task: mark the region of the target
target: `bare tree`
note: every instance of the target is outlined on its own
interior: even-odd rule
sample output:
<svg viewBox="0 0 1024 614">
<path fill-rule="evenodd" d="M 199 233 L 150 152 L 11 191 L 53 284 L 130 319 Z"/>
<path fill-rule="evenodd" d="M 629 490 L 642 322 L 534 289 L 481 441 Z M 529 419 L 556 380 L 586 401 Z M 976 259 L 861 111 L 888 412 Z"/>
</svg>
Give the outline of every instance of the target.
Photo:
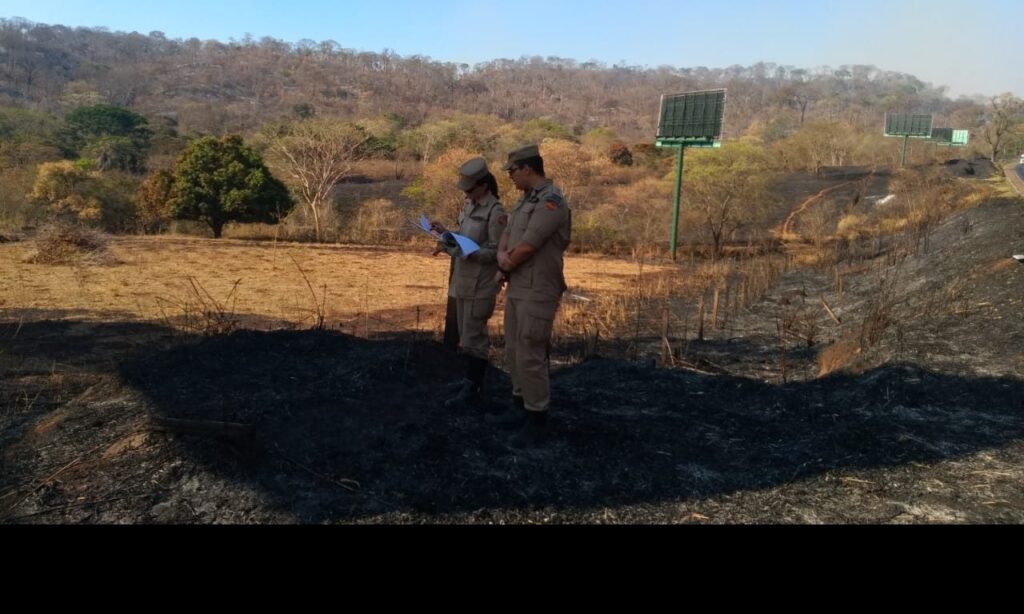
<svg viewBox="0 0 1024 614">
<path fill-rule="evenodd" d="M 327 119 L 314 119 L 294 123 L 280 128 L 276 136 L 272 138 L 269 151 L 271 160 L 279 165 L 297 195 L 307 208 L 314 221 L 316 240 L 321 242 L 323 235 L 322 222 L 326 208 L 331 202 L 331 195 L 335 185 L 352 172 L 354 162 L 361 157 L 361 148 L 370 137 L 364 130 L 350 123 Z"/>
<path fill-rule="evenodd" d="M 982 137 L 989 146 L 990 150 L 990 161 L 998 166 L 998 159 L 1003 150 L 1007 138 L 1015 134 L 1020 128 L 1020 124 L 1024 119 L 1024 101 L 1007 92 L 991 99 L 991 106 L 981 130 Z"/>
</svg>

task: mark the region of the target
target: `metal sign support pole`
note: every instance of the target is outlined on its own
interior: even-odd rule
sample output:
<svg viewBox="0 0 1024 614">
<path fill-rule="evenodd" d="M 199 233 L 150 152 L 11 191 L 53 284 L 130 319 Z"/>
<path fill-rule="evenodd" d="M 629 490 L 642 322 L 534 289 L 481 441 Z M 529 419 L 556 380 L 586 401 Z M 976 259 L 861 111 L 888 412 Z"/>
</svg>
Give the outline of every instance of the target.
<svg viewBox="0 0 1024 614">
<path fill-rule="evenodd" d="M 674 262 L 677 258 L 677 251 L 680 210 L 682 186 L 682 182 L 684 155 L 685 145 L 679 145 L 677 155 L 676 174 L 674 198 L 674 207 L 671 238 L 671 254 Z"/>
</svg>

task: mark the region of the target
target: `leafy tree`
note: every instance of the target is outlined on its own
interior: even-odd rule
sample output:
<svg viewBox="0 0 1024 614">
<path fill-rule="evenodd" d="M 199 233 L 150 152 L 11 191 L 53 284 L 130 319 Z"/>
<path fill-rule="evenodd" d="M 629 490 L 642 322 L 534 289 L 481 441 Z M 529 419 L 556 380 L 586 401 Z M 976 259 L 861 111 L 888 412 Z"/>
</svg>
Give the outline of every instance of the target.
<svg viewBox="0 0 1024 614">
<path fill-rule="evenodd" d="M 271 174 L 258 154 L 244 144 L 240 136 L 230 135 L 222 138 L 206 137 L 194 141 L 179 159 L 174 171 L 176 196 L 170 212 L 174 218 L 203 221 L 211 227 L 215 238 L 221 237 L 224 225 L 229 222 L 258 223 L 276 223 L 291 211 L 294 204 L 285 186 Z"/>
<path fill-rule="evenodd" d="M 65 154 L 69 156 L 82 156 L 95 161 L 100 170 L 121 170 L 138 173 L 144 170 L 152 133 L 145 118 L 127 109 L 105 104 L 82 107 L 70 112 L 65 118 L 65 125 L 61 136 Z"/>
<path fill-rule="evenodd" d="M 148 147 L 150 132 L 145 118 L 129 110 L 111 105 L 94 105 L 78 108 L 65 115 L 64 141 L 66 146 L 73 152 L 77 152 L 91 142 L 104 137 L 128 137 L 142 149 Z"/>
<path fill-rule="evenodd" d="M 94 161 L 98 169 L 102 171 L 119 170 L 134 173 L 139 173 L 145 170 L 145 154 L 132 139 L 126 137 L 112 136 L 105 136 L 94 140 L 84 147 L 81 153 L 84 158 Z"/>
<path fill-rule="evenodd" d="M 769 208 L 770 188 L 773 178 L 772 164 L 765 150 L 749 142 L 726 143 L 721 149 L 698 150 L 687 157 L 683 205 L 700 224 L 699 231 L 711 240 L 713 249 L 712 256 L 716 259 L 721 256 L 725 241 L 740 229 L 763 220 Z"/>
<path fill-rule="evenodd" d="M 15 142 L 24 143 L 32 143 L 50 146 L 56 144 L 56 137 L 59 126 L 59 120 L 48 114 L 32 110 L 15 108 L 0 108 L 0 141 L 7 143 Z"/>
</svg>

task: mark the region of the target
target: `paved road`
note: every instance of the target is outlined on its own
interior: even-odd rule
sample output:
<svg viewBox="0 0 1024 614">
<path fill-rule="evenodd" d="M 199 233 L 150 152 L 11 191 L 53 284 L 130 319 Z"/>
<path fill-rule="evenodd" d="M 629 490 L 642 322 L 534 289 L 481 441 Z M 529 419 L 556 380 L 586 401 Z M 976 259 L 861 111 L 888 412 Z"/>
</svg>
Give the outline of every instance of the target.
<svg viewBox="0 0 1024 614">
<path fill-rule="evenodd" d="M 1024 165 L 1019 164 L 1015 165 L 1010 164 L 1004 167 L 1007 172 L 1006 174 L 1010 184 L 1015 188 L 1020 195 L 1024 196 Z"/>
</svg>

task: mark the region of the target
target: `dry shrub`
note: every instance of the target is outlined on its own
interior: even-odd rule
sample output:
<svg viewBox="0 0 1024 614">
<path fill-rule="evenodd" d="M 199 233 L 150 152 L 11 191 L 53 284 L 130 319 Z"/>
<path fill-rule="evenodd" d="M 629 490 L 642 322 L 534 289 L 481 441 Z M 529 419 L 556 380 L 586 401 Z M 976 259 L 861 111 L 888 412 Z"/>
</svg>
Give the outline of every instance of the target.
<svg viewBox="0 0 1024 614">
<path fill-rule="evenodd" d="M 634 251 L 641 246 L 660 246 L 668 236 L 667 225 L 671 218 L 666 218 L 666 205 L 671 199 L 671 185 L 660 179 L 647 177 L 628 184 L 620 185 L 607 189 L 601 200 L 582 212 L 574 208 L 574 241 L 580 249 L 610 254 Z"/>
<path fill-rule="evenodd" d="M 700 264 L 692 277 L 693 280 L 697 282 L 699 288 L 704 289 L 708 289 L 718 287 L 723 287 L 733 270 L 733 265 L 730 261 L 724 261 L 710 262 Z"/>
<path fill-rule="evenodd" d="M 541 151 L 544 161 L 546 174 L 559 186 L 569 203 L 586 204 L 584 193 L 580 188 L 589 185 L 591 178 L 591 169 L 592 155 L 580 145 L 569 141 L 556 139 L 548 139 L 541 144 Z"/>
<path fill-rule="evenodd" d="M 862 348 L 855 338 L 842 338 L 827 347 L 819 353 L 817 360 L 819 371 L 819 377 L 825 376 L 831 373 L 842 369 L 851 364 L 861 352 Z"/>
<path fill-rule="evenodd" d="M 408 234 L 407 230 L 408 224 L 403 218 L 401 212 L 391 200 L 382 198 L 366 200 L 351 213 L 351 217 L 345 227 L 346 238 L 350 241 L 362 244 L 393 244 Z"/>
<path fill-rule="evenodd" d="M 237 330 L 239 324 L 236 309 L 240 279 L 235 281 L 225 298 L 221 300 L 216 299 L 196 278 L 190 276 L 186 278 L 188 283 L 183 297 L 179 299 L 158 298 L 157 301 L 164 321 L 169 328 L 178 328 L 182 330 L 207 336 L 227 335 Z"/>
<path fill-rule="evenodd" d="M 870 234 L 867 217 L 863 215 L 853 214 L 847 214 L 841 218 L 837 225 L 836 234 L 842 237 L 849 241 L 854 241 L 862 237 Z"/>
<path fill-rule="evenodd" d="M 949 175 L 941 169 L 932 169 L 926 172 L 905 172 L 899 175 L 893 180 L 891 189 L 897 197 L 895 209 L 896 217 L 906 220 L 908 229 L 916 231 L 930 228 L 950 213 L 965 208 L 965 203 L 974 202 L 969 197 L 974 190 L 972 185 Z"/>
<path fill-rule="evenodd" d="M 861 323 L 835 343 L 821 352 L 818 357 L 819 375 L 824 375 L 849 366 L 856 356 L 862 352 L 877 345 L 894 328 L 897 335 L 902 334 L 897 311 L 900 302 L 898 292 L 901 282 L 899 264 L 879 278 L 877 290 L 861 312 L 865 314 Z M 959 287 L 955 284 L 941 303 L 946 304 L 955 304 Z"/>
<path fill-rule="evenodd" d="M 421 163 L 413 161 L 399 160 L 366 159 L 353 162 L 353 177 L 360 177 L 364 180 L 376 182 L 401 180 L 415 177 L 420 171 Z"/>
<path fill-rule="evenodd" d="M 41 229 L 35 241 L 35 251 L 26 258 L 26 263 L 49 265 L 81 265 L 108 266 L 120 263 L 109 251 L 107 238 L 99 232 L 75 224 L 51 224 Z"/>
<path fill-rule="evenodd" d="M 634 167 L 618 165 L 604 157 L 595 157 L 588 164 L 588 171 L 591 178 L 591 185 L 625 185 L 633 182 L 644 176 L 644 171 L 635 169 Z"/>
</svg>

